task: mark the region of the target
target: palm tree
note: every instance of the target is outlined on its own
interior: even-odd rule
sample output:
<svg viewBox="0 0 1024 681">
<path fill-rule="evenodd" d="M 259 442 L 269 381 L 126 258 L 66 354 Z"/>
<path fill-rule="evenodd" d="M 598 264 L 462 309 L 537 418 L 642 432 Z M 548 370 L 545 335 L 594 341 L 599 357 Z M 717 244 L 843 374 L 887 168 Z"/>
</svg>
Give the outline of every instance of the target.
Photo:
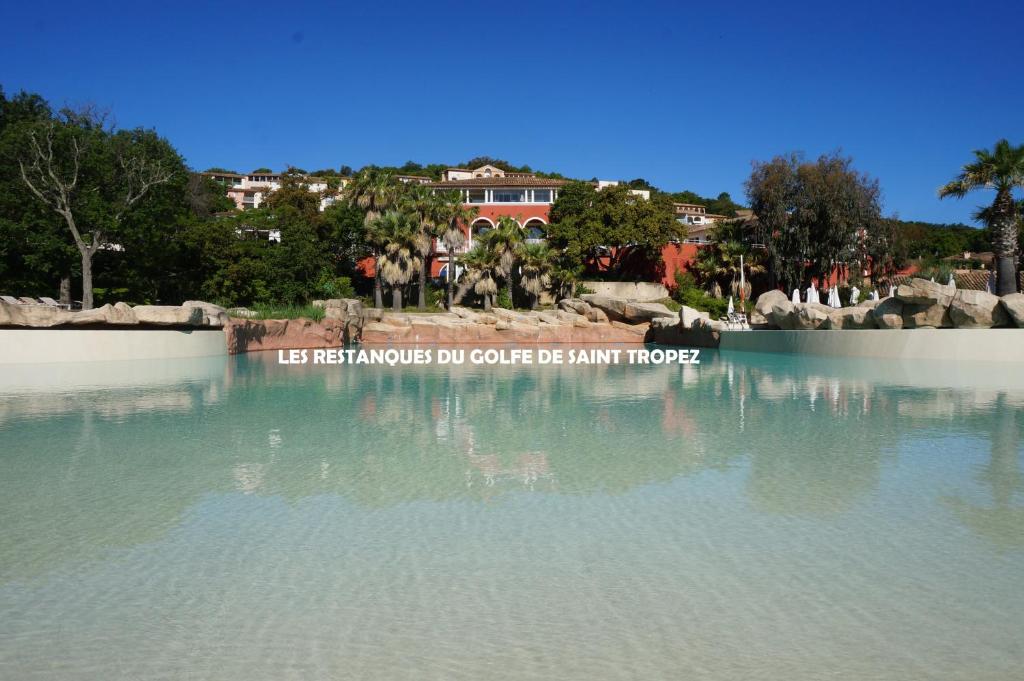
<svg viewBox="0 0 1024 681">
<path fill-rule="evenodd" d="M 465 207 L 460 192 L 452 191 L 437 194 L 440 200 L 439 219 L 436 234 L 441 240 L 445 247 L 448 254 L 448 264 L 446 272 L 446 292 L 447 306 L 449 311 L 454 304 L 454 290 L 456 259 L 456 251 L 463 247 L 466 241 L 466 235 L 463 225 L 467 231 L 479 212 L 479 207 Z"/>
<path fill-rule="evenodd" d="M 1017 291 L 1016 261 L 1018 249 L 1018 209 L 1013 197 L 1013 190 L 1024 188 L 1024 145 L 1015 147 L 1003 139 L 998 141 L 992 151 L 984 149 L 974 151 L 975 161 L 964 166 L 960 174 L 953 180 L 939 189 L 939 198 L 952 197 L 961 198 L 970 192 L 982 188 L 995 189 L 996 195 L 988 214 L 993 237 L 992 242 L 997 261 L 997 295 L 1006 295 Z"/>
<path fill-rule="evenodd" d="M 726 221 L 716 225 L 710 233 L 711 243 L 698 249 L 694 265 L 695 270 L 701 282 L 714 297 L 721 297 L 722 285 L 725 281 L 732 295 L 739 295 L 740 273 L 740 255 L 744 257 L 743 272 L 749 286 L 749 275 L 761 273 L 765 269 L 759 256 L 743 240 L 742 225 L 734 221 Z M 743 290 L 743 297 L 748 297 L 749 291 Z"/>
<path fill-rule="evenodd" d="M 433 241 L 438 224 L 444 220 L 443 205 L 438 195 L 432 190 L 422 185 L 414 185 L 408 190 L 403 198 L 406 208 L 416 221 L 418 229 L 417 240 L 417 249 L 420 259 L 418 302 L 417 307 L 421 311 L 426 309 L 427 259 L 432 249 Z"/>
<path fill-rule="evenodd" d="M 492 306 L 492 300 L 498 291 L 495 275 L 500 265 L 500 257 L 498 253 L 484 244 L 479 244 L 463 256 L 463 263 L 466 268 L 463 283 L 460 287 L 459 299 L 471 288 L 483 298 L 484 311 L 490 311 Z"/>
<path fill-rule="evenodd" d="M 377 216 L 370 224 L 369 234 L 372 243 L 376 245 L 381 255 L 379 259 L 379 268 L 382 279 L 388 283 L 392 291 L 393 309 L 400 312 L 402 308 L 402 287 L 410 282 L 421 263 L 418 250 L 419 230 L 414 218 L 408 214 L 395 210 L 390 210 Z"/>
<path fill-rule="evenodd" d="M 554 253 L 546 243 L 528 243 L 523 245 L 520 255 L 521 261 L 521 287 L 531 296 L 531 309 L 536 309 L 542 292 L 550 285 L 550 274 L 554 265 Z"/>
<path fill-rule="evenodd" d="M 345 189 L 344 194 L 349 204 L 357 207 L 364 212 L 364 228 L 369 232 L 371 223 L 386 211 L 394 207 L 397 203 L 400 191 L 400 185 L 391 171 L 369 168 L 360 172 Z M 373 246 L 374 270 L 374 304 L 377 309 L 383 308 L 381 280 L 381 251 L 377 246 Z M 368 239 L 372 246 L 374 242 L 372 239 Z"/>
<path fill-rule="evenodd" d="M 513 218 L 506 216 L 500 216 L 496 227 L 483 235 L 482 240 L 483 244 L 498 256 L 498 265 L 497 272 L 506 282 L 510 303 L 514 308 L 513 297 L 513 269 L 526 236 L 524 228 Z"/>
</svg>

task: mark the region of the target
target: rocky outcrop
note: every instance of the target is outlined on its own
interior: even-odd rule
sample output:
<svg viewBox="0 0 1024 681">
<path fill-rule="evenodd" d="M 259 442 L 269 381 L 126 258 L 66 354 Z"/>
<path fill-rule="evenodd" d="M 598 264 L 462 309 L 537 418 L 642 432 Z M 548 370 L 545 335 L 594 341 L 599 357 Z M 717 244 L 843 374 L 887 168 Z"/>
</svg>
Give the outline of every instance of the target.
<svg viewBox="0 0 1024 681">
<path fill-rule="evenodd" d="M 953 324 L 948 307 L 943 305 L 939 302 L 924 304 L 916 304 L 904 303 L 903 310 L 903 328 L 909 329 L 918 328 L 951 328 Z"/>
<path fill-rule="evenodd" d="M 797 330 L 813 330 L 821 328 L 828 328 L 829 313 L 834 309 L 820 303 L 811 302 L 809 303 L 791 304 L 794 309 L 792 317 L 793 328 Z"/>
<path fill-rule="evenodd" d="M 682 328 L 687 329 L 691 328 L 699 319 L 710 320 L 709 314 L 705 311 L 700 311 L 684 305 L 680 308 L 679 315 L 679 324 Z"/>
<path fill-rule="evenodd" d="M 828 314 L 829 320 L 828 328 L 833 329 L 874 329 L 878 327 L 871 309 L 867 307 L 854 306 L 850 307 L 840 308 L 831 310 Z"/>
<path fill-rule="evenodd" d="M 345 338 L 356 339 L 360 336 L 365 317 L 365 311 L 361 301 L 354 299 L 329 299 L 327 300 L 316 300 L 311 303 L 315 307 L 322 307 L 325 311 L 325 319 L 342 321 L 345 326 Z"/>
<path fill-rule="evenodd" d="M 758 323 L 762 323 L 770 325 L 779 326 L 774 322 L 773 315 L 773 310 L 776 305 L 780 305 L 781 314 L 787 314 L 791 311 L 792 303 L 790 299 L 781 291 L 773 289 L 764 293 L 759 296 L 754 305 L 754 312 L 764 320 L 758 319 Z M 750 315 L 753 319 L 754 314 Z"/>
<path fill-rule="evenodd" d="M 214 304 L 201 301 L 190 301 L 183 302 L 181 307 L 195 307 L 202 310 L 203 318 L 202 322 L 204 326 L 219 327 L 225 326 L 229 320 L 229 315 L 225 308 Z"/>
<path fill-rule="evenodd" d="M 362 327 L 360 340 L 366 345 L 435 343 L 486 345 L 490 344 L 601 343 L 643 343 L 653 331 L 650 323 L 627 323 L 616 320 L 610 322 L 605 318 L 595 321 L 595 313 L 605 314 L 598 308 L 568 305 L 556 310 L 525 312 L 496 308 L 489 313 L 483 313 L 463 308 L 453 308 L 452 313 L 424 314 L 384 314 L 379 321 L 366 318 Z M 575 312 L 573 308 L 586 310 L 586 315 Z M 673 315 L 670 319 L 675 325 L 677 318 Z"/>
<path fill-rule="evenodd" d="M 958 328 L 988 328 L 1009 325 L 1009 317 L 1005 309 L 1002 305 L 999 297 L 985 291 L 962 289 L 956 292 L 950 305 L 949 312 L 953 324 Z"/>
<path fill-rule="evenodd" d="M 576 313 L 581 315 L 585 315 L 589 312 L 591 308 L 590 304 L 579 298 L 568 298 L 558 301 L 558 307 L 562 310 Z"/>
<path fill-rule="evenodd" d="M 1024 294 L 1020 293 L 1014 293 L 1003 296 L 1000 301 L 1010 320 L 1018 327 L 1024 328 Z"/>
<path fill-rule="evenodd" d="M 952 320 L 949 314 L 949 307 L 956 292 L 955 287 L 941 284 L 920 278 L 916 278 L 899 285 L 894 297 L 903 303 L 903 328 L 948 328 L 953 326 Z"/>
<path fill-rule="evenodd" d="M 614 320 L 623 321 L 625 318 L 625 308 L 629 301 L 624 299 L 595 294 L 585 294 L 580 298 L 592 307 L 602 310 L 609 320 Z"/>
<path fill-rule="evenodd" d="M 343 320 L 325 320 L 318 322 L 306 319 L 267 320 L 231 319 L 224 328 L 229 354 L 235 354 L 262 350 L 303 349 L 339 347 L 347 342 L 345 335 L 346 325 Z"/>
<path fill-rule="evenodd" d="M 627 321 L 636 323 L 649 322 L 653 319 L 660 317 L 672 317 L 676 316 L 674 312 L 667 308 L 664 304 L 652 302 L 630 302 L 625 305 L 623 314 Z"/>
<path fill-rule="evenodd" d="M 202 308 L 196 307 L 170 306 L 140 305 L 132 308 L 139 323 L 160 326 L 203 326 L 204 314 Z"/>
<path fill-rule="evenodd" d="M 872 314 L 875 322 L 880 329 L 899 329 L 903 328 L 903 304 L 900 300 L 891 297 L 879 300 L 872 310 Z"/>
<path fill-rule="evenodd" d="M 226 311 L 221 307 L 200 301 L 188 301 L 181 306 L 163 306 L 141 305 L 132 307 L 122 302 L 108 304 L 90 310 L 74 311 L 63 310 L 52 306 L 0 303 L 0 326 L 14 326 L 38 328 L 47 328 L 61 326 L 149 326 L 222 327 L 229 321 Z"/>
</svg>

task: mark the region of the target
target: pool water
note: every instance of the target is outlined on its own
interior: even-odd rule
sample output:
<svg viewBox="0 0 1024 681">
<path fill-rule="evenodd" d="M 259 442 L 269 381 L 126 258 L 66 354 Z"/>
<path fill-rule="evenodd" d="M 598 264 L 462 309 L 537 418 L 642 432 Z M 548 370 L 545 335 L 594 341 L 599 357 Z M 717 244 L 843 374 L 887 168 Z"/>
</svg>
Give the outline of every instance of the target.
<svg viewBox="0 0 1024 681">
<path fill-rule="evenodd" d="M 0 376 L 0 679 L 786 679 L 1024 679 L 1024 376 L 997 366 L 800 359 L 790 356 L 708 352 L 697 366 L 388 367 L 278 366 L 273 354 L 182 361 L 6 368 Z"/>
</svg>

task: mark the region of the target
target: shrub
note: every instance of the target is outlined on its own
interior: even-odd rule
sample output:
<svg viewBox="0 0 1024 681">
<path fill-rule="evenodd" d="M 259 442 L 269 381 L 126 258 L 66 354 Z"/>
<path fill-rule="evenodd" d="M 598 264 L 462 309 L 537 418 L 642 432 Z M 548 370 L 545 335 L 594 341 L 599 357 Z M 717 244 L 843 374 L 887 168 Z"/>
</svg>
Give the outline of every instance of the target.
<svg viewBox="0 0 1024 681">
<path fill-rule="evenodd" d="M 257 303 L 250 308 L 254 314 L 247 318 L 254 319 L 294 319 L 305 318 L 320 321 L 324 319 L 325 313 L 325 308 L 308 305 L 282 305 L 266 303 Z"/>
<path fill-rule="evenodd" d="M 697 286 L 696 282 L 691 274 L 677 271 L 675 275 L 676 286 L 671 297 L 680 304 L 702 311 L 708 312 L 711 317 L 715 319 L 725 315 L 728 309 L 728 300 L 710 297 Z"/>
</svg>

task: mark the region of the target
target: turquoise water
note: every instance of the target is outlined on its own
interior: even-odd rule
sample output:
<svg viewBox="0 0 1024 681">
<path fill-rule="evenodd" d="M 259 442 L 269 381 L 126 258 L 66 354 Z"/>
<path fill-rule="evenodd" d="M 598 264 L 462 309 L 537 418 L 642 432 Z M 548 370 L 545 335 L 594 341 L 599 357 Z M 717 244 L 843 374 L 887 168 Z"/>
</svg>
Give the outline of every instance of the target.
<svg viewBox="0 0 1024 681">
<path fill-rule="evenodd" d="M 700 366 L 406 368 L 277 366 L 274 356 L 0 369 L 0 679 L 765 679 L 1024 679 L 1024 377 L 1002 367 L 841 361 L 726 353 L 705 355 Z"/>
</svg>

